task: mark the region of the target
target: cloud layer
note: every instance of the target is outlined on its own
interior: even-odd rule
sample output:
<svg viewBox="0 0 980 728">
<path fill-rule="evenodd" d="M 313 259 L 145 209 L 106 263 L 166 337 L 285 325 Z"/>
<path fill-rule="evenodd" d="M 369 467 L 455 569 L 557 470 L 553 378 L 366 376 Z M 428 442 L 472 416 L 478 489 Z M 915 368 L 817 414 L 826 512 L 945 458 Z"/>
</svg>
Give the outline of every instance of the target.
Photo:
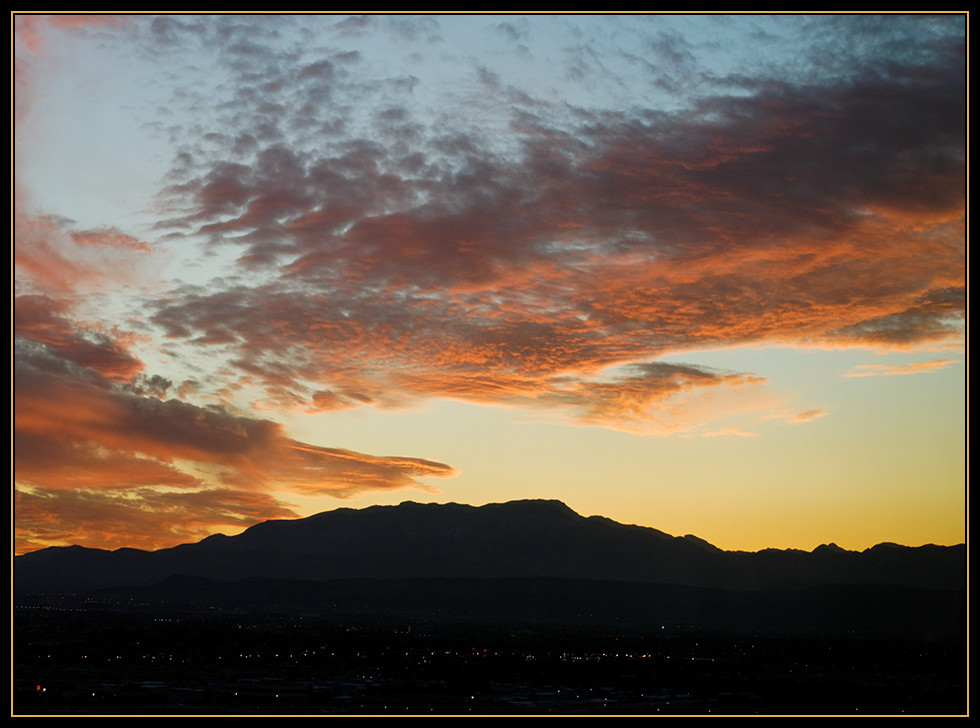
<svg viewBox="0 0 980 728">
<path fill-rule="evenodd" d="M 101 502 L 120 513 L 189 512 L 210 497 L 209 516 L 165 526 L 181 539 L 212 524 L 291 512 L 274 490 L 337 495 L 425 484 L 418 477 L 452 475 L 450 465 L 405 457 L 378 457 L 296 442 L 258 411 L 327 412 L 359 407 L 402 407 L 431 397 L 539 409 L 567 421 L 649 433 L 720 432 L 701 403 L 706 394 L 765 386 L 759 375 L 660 361 L 664 356 L 734 345 L 901 348 L 961 342 L 965 307 L 965 35 L 960 17 L 775 18 L 740 30 L 776 52 L 807 40 L 788 65 L 713 59 L 727 44 L 708 44 L 655 17 L 603 24 L 557 17 L 551 30 L 533 18 L 484 18 L 473 56 L 453 20 L 433 16 L 297 17 L 140 16 L 123 23 L 26 16 L 18 19 L 19 120 L 30 113 L 45 34 L 59 31 L 82 43 L 101 38 L 164 71 L 153 82 L 170 84 L 169 104 L 144 125 L 173 149 L 151 232 L 136 234 L 109 222 L 92 227 L 17 205 L 16 397 L 18 520 L 37 543 L 60 531 L 40 514 L 60 511 L 80 529 Z M 110 325 L 92 312 L 93 292 L 149 279 L 163 259 L 223 266 L 205 282 L 157 282 Z M 149 350 L 161 352 L 180 375 L 147 367 Z M 547 66 L 557 86 L 532 82 Z M 520 58 L 528 76 L 512 73 L 509 58 Z M 826 413 L 811 409 L 793 420 L 806 422 Z"/>
<path fill-rule="evenodd" d="M 904 346 L 958 335 L 964 295 L 964 91 L 962 43 L 955 37 L 923 67 L 881 58 L 844 83 L 778 82 L 774 79 L 728 79 L 728 94 L 699 98 L 682 112 L 583 110 L 520 96 L 477 73 L 477 87 L 510 109 L 504 150 L 494 135 L 417 118 L 410 109 L 411 91 L 387 93 L 387 106 L 374 110 L 372 136 L 346 134 L 312 152 L 285 143 L 291 128 L 327 128 L 336 106 L 296 103 L 321 96 L 346 100 L 362 89 L 329 64 L 300 66 L 298 76 L 316 85 L 284 84 L 281 61 L 249 46 L 248 78 L 268 93 L 235 98 L 237 124 L 224 132 L 225 142 L 203 154 L 186 150 L 196 169 L 174 188 L 187 212 L 166 224 L 240 249 L 239 264 L 262 271 L 268 286 L 229 286 L 219 292 L 187 289 L 161 304 L 153 319 L 171 335 L 210 345 L 234 342 L 274 390 L 309 397 L 295 382 L 317 369 L 329 383 L 346 371 L 381 370 L 392 382 L 358 381 L 374 401 L 440 389 L 478 398 L 537 386 L 551 375 L 584 375 L 618 363 L 646 361 L 668 352 L 735 343 Z M 251 140 L 251 164 L 239 162 L 242 139 Z M 275 128 L 259 135 L 275 107 Z M 282 357 L 283 342 L 297 359 Z M 477 370 L 493 381 L 473 379 Z M 273 354 L 276 367 L 261 364 Z"/>
</svg>

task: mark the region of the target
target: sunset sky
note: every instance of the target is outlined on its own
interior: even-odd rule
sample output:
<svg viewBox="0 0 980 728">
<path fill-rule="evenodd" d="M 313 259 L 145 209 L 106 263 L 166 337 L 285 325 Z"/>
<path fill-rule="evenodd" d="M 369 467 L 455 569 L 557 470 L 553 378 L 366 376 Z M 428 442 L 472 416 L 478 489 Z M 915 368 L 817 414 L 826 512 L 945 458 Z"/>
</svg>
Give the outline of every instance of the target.
<svg viewBox="0 0 980 728">
<path fill-rule="evenodd" d="M 813 548 L 824 542 L 860 550 L 881 542 L 954 544 L 966 539 L 966 15 L 13 15 L 13 465 L 16 553 L 57 545 L 159 548 L 241 530 L 259 521 L 406 501 L 481 504 L 527 498 L 559 499 L 577 512 L 703 538 L 723 549 Z"/>
</svg>

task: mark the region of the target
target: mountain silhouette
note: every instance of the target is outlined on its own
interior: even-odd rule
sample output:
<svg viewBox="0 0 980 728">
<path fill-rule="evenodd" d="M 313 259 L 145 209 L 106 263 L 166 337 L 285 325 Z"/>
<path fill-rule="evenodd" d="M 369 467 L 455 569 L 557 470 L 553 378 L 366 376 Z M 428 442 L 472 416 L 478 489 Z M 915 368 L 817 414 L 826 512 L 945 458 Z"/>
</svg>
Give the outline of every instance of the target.
<svg viewBox="0 0 980 728">
<path fill-rule="evenodd" d="M 342 579 L 567 579 L 749 591 L 798 590 L 830 585 L 869 585 L 952 591 L 966 590 L 965 545 L 908 547 L 884 543 L 858 553 L 828 543 L 809 552 L 800 550 L 724 551 L 693 535 L 675 537 L 652 528 L 624 524 L 599 516 L 583 517 L 556 500 L 524 500 L 480 506 L 405 502 L 397 506 L 374 506 L 363 509 L 341 508 L 300 519 L 268 521 L 253 526 L 236 536 L 214 535 L 196 543 L 154 551 L 125 548 L 111 551 L 76 546 L 47 548 L 14 558 L 14 593 L 50 593 L 152 585 L 170 577 L 194 577 L 228 583 L 248 579 L 287 579 L 319 582 Z"/>
</svg>

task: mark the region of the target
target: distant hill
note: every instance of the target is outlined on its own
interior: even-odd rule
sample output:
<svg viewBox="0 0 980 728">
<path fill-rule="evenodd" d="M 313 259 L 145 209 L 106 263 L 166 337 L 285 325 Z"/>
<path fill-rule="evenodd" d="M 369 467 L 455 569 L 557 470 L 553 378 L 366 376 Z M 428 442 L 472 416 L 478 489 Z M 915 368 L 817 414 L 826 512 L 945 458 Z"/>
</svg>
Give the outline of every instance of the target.
<svg viewBox="0 0 980 728">
<path fill-rule="evenodd" d="M 199 542 L 151 552 L 133 549 L 109 551 L 76 546 L 48 548 L 14 558 L 14 593 L 46 593 L 153 585 L 171 576 L 195 577 L 226 582 L 257 578 L 317 581 L 344 579 L 459 579 L 544 578 L 655 584 L 742 591 L 797 590 L 830 585 L 885 586 L 937 590 L 966 590 L 966 546 L 905 546 L 881 544 L 861 552 L 847 551 L 830 544 L 811 551 L 770 549 L 758 552 L 728 552 L 693 536 L 674 537 L 652 528 L 621 524 L 600 516 L 583 517 L 557 500 L 525 500 L 481 506 L 406 502 L 396 506 L 375 506 L 359 510 L 342 508 L 295 520 L 266 521 L 235 536 L 214 535 Z"/>
</svg>

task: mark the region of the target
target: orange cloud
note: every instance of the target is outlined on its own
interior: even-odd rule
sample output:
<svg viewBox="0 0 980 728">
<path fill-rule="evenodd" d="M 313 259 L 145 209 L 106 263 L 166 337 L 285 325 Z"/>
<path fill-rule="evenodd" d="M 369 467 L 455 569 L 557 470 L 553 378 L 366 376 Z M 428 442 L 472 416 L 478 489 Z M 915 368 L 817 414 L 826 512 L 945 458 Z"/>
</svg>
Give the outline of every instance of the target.
<svg viewBox="0 0 980 728">
<path fill-rule="evenodd" d="M 953 364 L 962 363 L 958 360 L 952 359 L 945 359 L 925 362 L 919 362 L 907 365 L 877 365 L 873 364 L 856 366 L 854 371 L 844 374 L 845 377 L 889 376 L 925 373 L 944 369 Z"/>
<path fill-rule="evenodd" d="M 923 246 L 896 245 L 878 255 L 875 246 L 882 232 L 877 221 L 873 230 L 856 229 L 832 242 L 801 237 L 758 249 L 723 251 L 692 260 L 669 254 L 648 260 L 637 253 L 583 257 L 566 264 L 557 259 L 497 270 L 493 280 L 453 290 L 390 285 L 383 296 L 365 295 L 358 281 L 333 281 L 322 288 L 293 280 L 281 286 L 202 293 L 191 291 L 160 307 L 153 320 L 173 336 L 194 342 L 205 351 L 214 344 L 232 344 L 237 352 L 231 369 L 266 388 L 269 403 L 298 410 L 339 409 L 366 403 L 395 407 L 420 397 L 450 397 L 479 402 L 554 407 L 561 403 L 571 413 L 615 426 L 617 406 L 622 425 L 639 412 L 662 403 L 665 392 L 621 382 L 603 383 L 598 374 L 614 366 L 647 361 L 668 353 L 745 343 L 813 346 L 878 345 L 904 346 L 908 342 L 957 340 L 962 334 L 957 318 L 963 306 L 957 243 L 937 237 L 929 263 L 918 260 Z M 878 265 L 895 272 L 882 277 Z M 563 377 L 575 385 L 556 386 Z"/>
<path fill-rule="evenodd" d="M 171 383 L 161 377 L 144 375 L 142 363 L 106 335 L 95 341 L 67 316 L 68 307 L 44 296 L 23 296 L 15 305 L 14 480 L 18 494 L 17 537 L 25 546 L 57 544 L 71 523 L 72 542 L 84 545 L 130 545 L 165 546 L 220 527 L 248 525 L 261 517 L 294 515 L 271 494 L 276 491 L 347 497 L 364 491 L 412 487 L 430 489 L 420 478 L 455 476 L 456 470 L 440 462 L 406 457 L 383 457 L 304 444 L 287 438 L 281 425 L 214 406 L 203 407 L 164 397 Z M 154 529 L 139 531 L 156 511 L 159 516 Z"/>
<path fill-rule="evenodd" d="M 420 477 L 451 477 L 457 474 L 453 468 L 442 463 L 417 458 L 399 457 L 377 457 L 346 450 L 313 446 L 294 441 L 284 443 L 285 453 L 273 466 L 273 478 L 287 490 L 310 495 L 328 494 L 337 497 L 347 497 L 369 490 L 380 490 L 413 487 L 433 491 L 414 479 Z"/>
<path fill-rule="evenodd" d="M 125 489 L 100 487 L 64 489 L 47 489 L 35 487 L 17 487 L 14 494 L 14 506 L 17 517 L 14 550 L 19 554 L 50 546 L 83 545 L 92 548 L 116 549 L 125 547 L 152 550 L 200 540 L 216 532 L 234 533 L 262 520 L 298 517 L 293 509 L 265 493 L 217 487 L 193 491 L 146 487 Z"/>
<path fill-rule="evenodd" d="M 175 478 L 170 470 L 185 461 L 222 468 L 226 480 L 261 488 L 284 484 L 308 492 L 349 494 L 366 489 L 407 487 L 420 475 L 452 475 L 456 471 L 442 464 L 407 458 L 380 458 L 346 451 L 317 448 L 287 439 L 278 423 L 237 415 L 218 407 L 203 408 L 183 402 L 144 396 L 91 379 L 72 377 L 22 364 L 15 386 L 15 427 L 22 444 L 14 471 L 19 481 L 44 487 L 60 487 L 53 474 L 43 469 L 45 447 L 57 446 L 58 451 L 74 451 L 74 460 L 90 468 L 95 463 L 137 463 L 133 458 L 145 458 L 140 483 L 145 483 L 146 473 L 157 472 L 160 485 L 174 485 L 176 480 L 192 484 L 197 481 Z"/>
<path fill-rule="evenodd" d="M 735 427 L 727 427 L 717 431 L 707 432 L 702 435 L 705 437 L 729 436 L 748 437 L 757 437 L 756 433 L 747 432 Z"/>
</svg>

